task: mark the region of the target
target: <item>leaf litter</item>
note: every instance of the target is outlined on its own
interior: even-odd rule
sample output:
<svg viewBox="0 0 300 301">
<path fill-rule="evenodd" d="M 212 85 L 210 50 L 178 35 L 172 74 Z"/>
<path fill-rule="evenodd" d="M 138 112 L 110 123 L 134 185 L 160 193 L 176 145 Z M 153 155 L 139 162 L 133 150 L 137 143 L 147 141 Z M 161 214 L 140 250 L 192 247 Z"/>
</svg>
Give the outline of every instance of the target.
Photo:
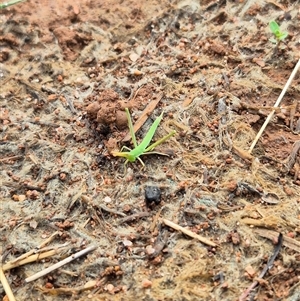
<svg viewBox="0 0 300 301">
<path fill-rule="evenodd" d="M 9 287 L 17 300 L 65 300 L 67 294 L 74 300 L 133 300 L 238 300 L 255 281 L 259 283 L 254 295 L 257 300 L 297 300 L 299 296 L 299 221 L 300 217 L 299 104 L 300 85 L 298 72 L 278 108 L 273 107 L 299 58 L 299 9 L 294 1 L 267 2 L 241 1 L 237 3 L 228 1 L 149 1 L 139 4 L 128 1 L 121 3 L 113 1 L 51 2 L 30 0 L 1 10 L 1 91 L 1 144 L 1 253 L 5 280 L 0 291 L 2 299 Z M 174 129 L 178 134 L 160 146 L 170 157 L 150 156 L 144 157 L 146 170 L 133 163 L 125 170 L 122 161 L 111 156 L 111 151 L 125 144 L 130 147 L 124 107 L 130 107 L 138 140 L 142 138 L 161 111 L 165 113 L 154 139 L 158 139 Z M 91 246 L 97 246 L 91 253 L 29 283 L 24 280 Z M 270 43 L 268 25 L 274 19 L 288 35 L 278 46 Z M 161 201 L 147 206 L 144 190 L 148 187 L 158 187 Z M 249 149 L 263 123 L 273 109 L 275 114 L 250 155 Z M 283 240 L 273 264 L 267 264 L 282 236 Z M 19 266 L 11 265 L 22 255 L 31 260 Z M 47 260 L 40 260 L 42 255 L 31 258 L 40 248 Z M 269 271 L 262 277 L 258 277 L 267 266 Z"/>
</svg>

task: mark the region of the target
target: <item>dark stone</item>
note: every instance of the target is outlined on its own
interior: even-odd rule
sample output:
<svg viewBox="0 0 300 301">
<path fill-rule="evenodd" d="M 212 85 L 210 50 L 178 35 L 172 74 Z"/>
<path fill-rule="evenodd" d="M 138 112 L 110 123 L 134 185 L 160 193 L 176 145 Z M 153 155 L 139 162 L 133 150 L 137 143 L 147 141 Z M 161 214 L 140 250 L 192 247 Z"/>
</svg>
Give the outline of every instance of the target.
<svg viewBox="0 0 300 301">
<path fill-rule="evenodd" d="M 161 192 L 159 187 L 155 186 L 146 186 L 145 189 L 145 199 L 147 206 L 149 206 L 154 202 L 155 204 L 159 204 L 160 202 Z"/>
</svg>

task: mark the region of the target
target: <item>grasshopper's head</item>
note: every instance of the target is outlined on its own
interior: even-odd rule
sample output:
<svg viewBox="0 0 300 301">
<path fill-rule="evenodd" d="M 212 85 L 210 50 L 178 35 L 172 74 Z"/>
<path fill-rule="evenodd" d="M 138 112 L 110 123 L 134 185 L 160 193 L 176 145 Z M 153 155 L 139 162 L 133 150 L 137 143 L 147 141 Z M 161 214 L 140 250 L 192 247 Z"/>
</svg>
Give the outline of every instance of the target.
<svg viewBox="0 0 300 301">
<path fill-rule="evenodd" d="M 136 159 L 136 157 L 131 154 L 129 153 L 131 152 L 123 152 L 113 151 L 110 153 L 114 156 L 122 157 L 126 158 L 129 162 L 134 162 Z"/>
</svg>

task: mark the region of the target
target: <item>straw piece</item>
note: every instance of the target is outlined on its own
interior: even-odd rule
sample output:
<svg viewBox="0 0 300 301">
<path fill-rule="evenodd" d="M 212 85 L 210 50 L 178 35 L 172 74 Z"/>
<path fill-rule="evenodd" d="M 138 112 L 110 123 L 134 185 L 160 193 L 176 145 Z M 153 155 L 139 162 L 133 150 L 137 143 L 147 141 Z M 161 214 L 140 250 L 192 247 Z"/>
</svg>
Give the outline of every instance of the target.
<svg viewBox="0 0 300 301">
<path fill-rule="evenodd" d="M 5 292 L 7 296 L 9 301 L 16 301 L 15 297 L 14 296 L 9 284 L 7 280 L 3 271 L 2 267 L 0 267 L 0 280 L 3 286 Z"/>
<path fill-rule="evenodd" d="M 276 102 L 274 106 L 274 108 L 277 108 L 280 104 L 287 90 L 296 74 L 300 66 L 300 58 L 284 87 Z M 254 140 L 251 146 L 250 145 L 249 153 L 251 153 L 257 142 L 261 136 L 266 127 L 272 118 L 275 112 L 275 110 L 272 110 L 265 121 L 257 135 Z"/>
<path fill-rule="evenodd" d="M 85 249 L 78 252 L 53 265 L 31 276 L 25 279 L 25 283 L 26 281 L 27 283 L 35 280 L 41 277 L 46 275 L 51 272 L 76 259 L 83 255 L 92 251 L 96 249 L 98 247 L 94 246 L 90 246 Z"/>
<path fill-rule="evenodd" d="M 45 258 L 50 257 L 57 254 L 57 253 L 67 249 L 67 247 L 63 246 L 65 247 L 56 248 L 56 249 L 41 253 L 32 255 L 28 257 L 21 260 L 17 261 L 14 260 L 7 263 L 2 266 L 3 271 L 6 271 L 14 268 L 17 267 L 33 262 L 44 259 Z"/>
</svg>

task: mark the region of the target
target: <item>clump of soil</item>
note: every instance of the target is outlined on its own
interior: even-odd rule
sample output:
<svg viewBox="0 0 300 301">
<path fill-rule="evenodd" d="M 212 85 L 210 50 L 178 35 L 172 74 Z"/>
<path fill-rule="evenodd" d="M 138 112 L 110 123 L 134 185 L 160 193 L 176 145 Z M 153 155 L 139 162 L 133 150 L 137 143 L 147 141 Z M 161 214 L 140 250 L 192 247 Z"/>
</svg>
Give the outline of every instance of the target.
<svg viewBox="0 0 300 301">
<path fill-rule="evenodd" d="M 103 124 L 109 126 L 116 126 L 120 130 L 124 129 L 127 125 L 127 120 L 126 115 L 124 109 L 128 106 L 124 100 L 120 99 L 120 97 L 117 93 L 110 89 L 103 91 L 97 98 L 96 102 L 93 102 L 87 106 L 86 110 L 91 119 L 95 119 L 98 123 Z"/>
</svg>

